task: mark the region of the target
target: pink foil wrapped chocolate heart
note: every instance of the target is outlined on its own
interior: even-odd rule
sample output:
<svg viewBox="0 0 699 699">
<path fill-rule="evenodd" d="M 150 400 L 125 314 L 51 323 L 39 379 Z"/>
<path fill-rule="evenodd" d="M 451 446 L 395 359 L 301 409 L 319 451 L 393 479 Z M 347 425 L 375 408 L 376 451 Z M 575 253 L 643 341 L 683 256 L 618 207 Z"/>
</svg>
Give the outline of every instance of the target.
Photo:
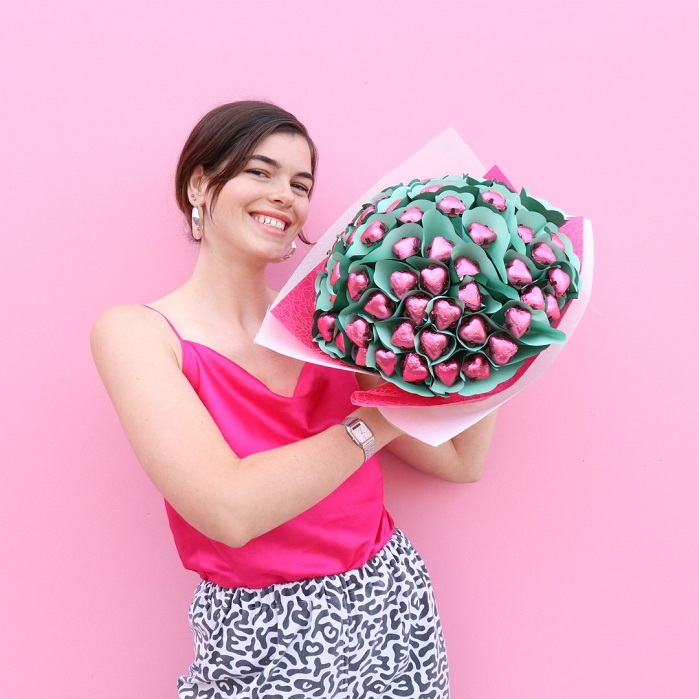
<svg viewBox="0 0 699 699">
<path fill-rule="evenodd" d="M 500 366 L 508 363 L 513 358 L 517 351 L 517 344 L 507 337 L 500 335 L 492 335 L 488 341 L 490 355 L 494 363 Z"/>
<path fill-rule="evenodd" d="M 397 241 L 392 247 L 392 251 L 396 258 L 402 260 L 417 254 L 420 248 L 420 241 L 418 237 L 410 236 Z"/>
<path fill-rule="evenodd" d="M 429 258 L 436 259 L 442 261 L 446 261 L 450 260 L 453 247 L 452 243 L 441 236 L 436 236 L 432 242 L 429 251 Z"/>
<path fill-rule="evenodd" d="M 480 268 L 478 264 L 470 259 L 465 257 L 460 257 L 455 260 L 455 269 L 458 276 L 462 278 L 466 276 L 475 276 L 480 273 Z"/>
<path fill-rule="evenodd" d="M 542 290 L 538 286 L 533 286 L 520 294 L 520 298 L 522 302 L 528 305 L 535 310 L 545 310 L 545 302 Z"/>
<path fill-rule="evenodd" d="M 420 325 L 424 320 L 426 316 L 426 307 L 430 301 L 429 297 L 418 294 L 405 299 L 405 310 L 407 314 L 416 325 Z"/>
<path fill-rule="evenodd" d="M 464 304 L 466 308 L 472 311 L 476 311 L 480 310 L 482 303 L 482 296 L 478 284 L 474 281 L 470 281 L 460 287 L 458 293 L 458 297 Z"/>
<path fill-rule="evenodd" d="M 472 380 L 481 380 L 489 378 L 490 374 L 490 363 L 484 355 L 480 354 L 476 354 L 465 361 L 462 367 L 463 374 L 468 378 Z"/>
<path fill-rule="evenodd" d="M 548 271 L 548 275 L 550 283 L 553 287 L 555 296 L 560 297 L 564 295 L 568 289 L 571 283 L 570 276 L 560 268 L 553 268 Z"/>
<path fill-rule="evenodd" d="M 553 244 L 554 244 L 562 250 L 565 251 L 565 245 L 562 239 L 554 232 L 552 234 L 551 232 L 551 237 Z"/>
<path fill-rule="evenodd" d="M 449 344 L 449 337 L 443 334 L 425 330 L 420 334 L 420 343 L 425 353 L 434 361 L 444 354 Z"/>
<path fill-rule="evenodd" d="M 395 329 L 392 335 L 391 341 L 394 346 L 406 349 L 414 349 L 414 342 L 415 338 L 414 329 L 410 322 L 405 321 L 399 324 Z"/>
<path fill-rule="evenodd" d="M 460 370 L 460 365 L 458 361 L 454 360 L 448 360 L 434 365 L 433 369 L 436 376 L 441 382 L 447 386 L 452 386 L 456 381 L 459 376 Z"/>
<path fill-rule="evenodd" d="M 357 301 L 361 295 L 369 286 L 369 276 L 364 272 L 351 272 L 348 276 L 347 287 L 349 296 L 353 301 Z"/>
<path fill-rule="evenodd" d="M 420 275 L 422 287 L 434 295 L 440 295 L 444 289 L 448 280 L 448 271 L 443 267 L 434 265 L 420 270 Z"/>
<path fill-rule="evenodd" d="M 484 319 L 480 316 L 474 315 L 465 320 L 458 332 L 459 337 L 465 342 L 471 345 L 481 345 L 485 343 L 488 335 L 488 327 Z"/>
<path fill-rule="evenodd" d="M 384 236 L 387 230 L 387 226 L 381 221 L 375 221 L 368 226 L 362 234 L 360 238 L 361 242 L 367 245 L 373 244 L 383 239 Z"/>
<path fill-rule="evenodd" d="M 384 349 L 377 349 L 375 355 L 375 360 L 377 365 L 386 376 L 390 376 L 394 374 L 397 362 L 397 356 L 393 351 Z"/>
<path fill-rule="evenodd" d="M 529 244 L 533 240 L 534 234 L 533 229 L 527 226 L 523 225 L 517 226 L 518 234 L 525 244 Z"/>
<path fill-rule="evenodd" d="M 421 193 L 433 193 L 440 190 L 442 187 L 442 185 L 437 184 L 424 187 L 421 191 Z"/>
<path fill-rule="evenodd" d="M 545 312 L 550 322 L 554 322 L 560 319 L 561 315 L 560 309 L 557 302 L 556 298 L 552 295 L 547 293 L 545 298 L 546 306 Z"/>
<path fill-rule="evenodd" d="M 391 273 L 390 278 L 390 284 L 391 288 L 398 298 L 402 298 L 407 293 L 417 287 L 418 279 L 417 273 L 409 271 L 398 270 Z"/>
<path fill-rule="evenodd" d="M 417 207 L 411 207 L 402 213 L 398 220 L 404 223 L 417 223 L 421 221 L 423 216 L 423 213 L 421 209 Z"/>
<path fill-rule="evenodd" d="M 507 208 L 506 203 L 504 196 L 500 193 L 496 191 L 492 190 L 488 190 L 482 193 L 482 200 L 490 204 L 499 211 L 503 211 Z"/>
<path fill-rule="evenodd" d="M 521 287 L 531 283 L 532 279 L 531 273 L 525 263 L 520 258 L 513 258 L 506 266 L 506 271 L 509 282 L 514 286 Z"/>
<path fill-rule="evenodd" d="M 375 212 L 375 207 L 372 205 L 361 211 L 353 223 L 353 225 L 359 227 L 371 214 Z"/>
<path fill-rule="evenodd" d="M 511 335 L 518 339 L 522 337 L 527 331 L 531 324 L 531 314 L 528 310 L 515 307 L 511 307 L 504 312 L 505 321 L 504 325 Z"/>
<path fill-rule="evenodd" d="M 495 232 L 487 226 L 477 222 L 473 222 L 468 225 L 467 230 L 473 242 L 482 247 L 487 247 L 498 238 Z"/>
<path fill-rule="evenodd" d="M 345 333 L 352 342 L 359 347 L 366 347 L 370 339 L 371 333 L 369 324 L 364 318 L 357 318 L 357 319 L 345 325 Z"/>
<path fill-rule="evenodd" d="M 550 265 L 556 262 L 556 256 L 552 249 L 548 244 L 542 242 L 534 245 L 531 250 L 531 257 L 538 263 L 544 265 Z"/>
<path fill-rule="evenodd" d="M 380 320 L 384 320 L 390 318 L 393 313 L 394 308 L 394 304 L 386 295 L 381 292 L 377 292 L 370 296 L 367 302 L 365 303 L 364 308 L 367 313 Z"/>
<path fill-rule="evenodd" d="M 332 314 L 324 314 L 318 317 L 317 324 L 318 330 L 322 338 L 327 342 L 331 341 L 333 337 L 336 324 L 336 317 Z"/>
<path fill-rule="evenodd" d="M 445 299 L 438 299 L 433 305 L 431 315 L 436 326 L 440 330 L 445 330 L 453 326 L 460 318 L 462 314 L 461 308 L 453 301 Z"/>
<path fill-rule="evenodd" d="M 346 352 L 344 335 L 342 333 L 338 333 L 334 339 L 335 343 L 340 350 L 344 353 Z"/>
<path fill-rule="evenodd" d="M 454 217 L 462 215 L 466 208 L 465 204 L 457 198 L 451 195 L 447 195 L 441 199 L 437 206 L 438 209 L 450 217 Z"/>
<path fill-rule="evenodd" d="M 356 352 L 355 359 L 355 363 L 359 366 L 366 367 L 367 363 L 367 357 L 368 351 L 366 347 L 359 347 Z"/>
<path fill-rule="evenodd" d="M 402 374 L 405 381 L 413 383 L 423 381 L 430 375 L 424 358 L 416 353 L 412 352 L 407 354 L 404 361 Z"/>
</svg>

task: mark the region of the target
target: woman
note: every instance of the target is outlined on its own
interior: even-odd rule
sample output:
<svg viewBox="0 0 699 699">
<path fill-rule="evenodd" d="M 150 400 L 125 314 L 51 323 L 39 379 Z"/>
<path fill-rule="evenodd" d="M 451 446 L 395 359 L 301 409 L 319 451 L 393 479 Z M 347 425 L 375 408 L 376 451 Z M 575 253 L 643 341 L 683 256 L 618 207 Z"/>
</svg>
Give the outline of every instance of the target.
<svg viewBox="0 0 699 699">
<path fill-rule="evenodd" d="M 178 683 L 180 697 L 448 697 L 448 673 L 442 633 L 428 577 L 421 560 L 384 509 L 380 465 L 371 450 L 386 447 L 406 461 L 440 478 L 466 483 L 478 479 L 495 422 L 491 416 L 437 449 L 403 435 L 374 409 L 354 409 L 348 397 L 358 384 L 351 373 L 306 364 L 253 343 L 274 292 L 265 286 L 265 267 L 292 254 L 307 216 L 316 168 L 316 149 L 304 126 L 292 115 L 269 103 L 248 101 L 224 105 L 208 113 L 194 129 L 184 147 L 177 167 L 176 192 L 179 207 L 192 222 L 192 236 L 201 245 L 193 274 L 182 287 L 148 306 L 120 306 L 103 313 L 93 328 L 92 345 L 96 364 L 140 463 L 164 497 L 174 538 L 184 565 L 202 576 L 189 613 L 195 641 L 195 661 Z"/>
</svg>

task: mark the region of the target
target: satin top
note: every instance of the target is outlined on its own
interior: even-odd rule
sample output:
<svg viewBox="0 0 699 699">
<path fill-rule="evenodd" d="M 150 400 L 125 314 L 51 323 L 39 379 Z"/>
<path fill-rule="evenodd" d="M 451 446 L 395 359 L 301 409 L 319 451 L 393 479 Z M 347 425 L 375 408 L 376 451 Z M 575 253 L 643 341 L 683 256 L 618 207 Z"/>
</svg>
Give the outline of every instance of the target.
<svg viewBox="0 0 699 699">
<path fill-rule="evenodd" d="M 238 548 L 229 547 L 206 536 L 187 523 L 169 503 L 165 503 L 170 526 L 180 558 L 186 568 L 223 587 L 263 588 L 269 585 L 340 573 L 361 567 L 386 544 L 393 531 L 393 521 L 383 505 L 383 478 L 378 458 L 374 455 L 332 493 L 307 511 Z M 182 350 L 182 371 L 213 418 L 232 450 L 241 458 L 310 437 L 339 422 L 355 409 L 349 398 L 358 387 L 352 372 L 308 364 L 303 366 L 292 397 L 285 397 L 272 392 L 265 384 L 229 359 L 208 347 L 182 338 L 170 324 L 180 341 Z M 348 448 L 357 449 L 348 439 Z"/>
</svg>

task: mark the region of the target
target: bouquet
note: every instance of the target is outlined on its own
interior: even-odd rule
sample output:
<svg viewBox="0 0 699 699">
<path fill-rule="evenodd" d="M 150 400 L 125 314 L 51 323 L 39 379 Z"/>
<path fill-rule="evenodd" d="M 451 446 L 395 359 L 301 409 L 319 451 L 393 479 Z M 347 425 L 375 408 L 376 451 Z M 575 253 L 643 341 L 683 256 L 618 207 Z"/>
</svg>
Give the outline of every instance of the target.
<svg viewBox="0 0 699 699">
<path fill-rule="evenodd" d="M 517 394 L 549 366 L 582 317 L 591 290 L 593 259 L 591 223 L 582 217 L 566 218 L 563 212 L 523 190 L 518 194 L 497 167 L 487 171 L 455 131 L 450 128 L 385 176 L 335 221 L 295 270 L 267 314 L 256 341 L 289 356 L 343 370 L 378 374 L 387 381 L 372 390 L 353 393 L 354 404 L 378 407 L 387 419 L 417 439 L 436 445 L 456 435 Z M 468 172 L 477 174 L 431 179 L 433 173 Z"/>
<path fill-rule="evenodd" d="M 524 189 L 517 195 L 499 170 L 493 169 L 482 179 L 468 175 L 421 180 L 389 187 L 364 204 L 336 241 L 315 284 L 314 340 L 324 352 L 349 364 L 374 372 L 403 390 L 424 396 L 473 395 L 486 393 L 512 378 L 528 359 L 554 343 L 565 343 L 566 335 L 555 327 L 570 300 L 578 296 L 580 262 L 562 228 L 566 215 L 543 200 L 531 197 Z"/>
</svg>

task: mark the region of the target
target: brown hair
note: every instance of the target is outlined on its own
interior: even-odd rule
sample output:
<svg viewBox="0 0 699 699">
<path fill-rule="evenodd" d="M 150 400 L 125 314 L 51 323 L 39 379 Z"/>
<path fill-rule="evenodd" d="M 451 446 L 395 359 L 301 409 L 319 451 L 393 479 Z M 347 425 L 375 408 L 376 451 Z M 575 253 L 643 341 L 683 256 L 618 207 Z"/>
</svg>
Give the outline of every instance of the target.
<svg viewBox="0 0 699 699">
<path fill-rule="evenodd" d="M 196 168 L 201 165 L 208 180 L 208 189 L 212 193 L 211 207 L 226 183 L 242 171 L 260 141 L 274 133 L 296 134 L 305 138 L 310 148 L 312 172 L 315 176 L 318 157 L 317 150 L 305 127 L 295 116 L 272 103 L 260 101 L 239 101 L 222 105 L 211 110 L 199 121 L 190 134 L 183 148 L 177 165 L 175 181 L 175 194 L 178 206 L 188 219 L 193 209 L 188 196 L 189 181 Z M 301 233 L 299 237 L 304 243 L 310 243 Z"/>
</svg>

